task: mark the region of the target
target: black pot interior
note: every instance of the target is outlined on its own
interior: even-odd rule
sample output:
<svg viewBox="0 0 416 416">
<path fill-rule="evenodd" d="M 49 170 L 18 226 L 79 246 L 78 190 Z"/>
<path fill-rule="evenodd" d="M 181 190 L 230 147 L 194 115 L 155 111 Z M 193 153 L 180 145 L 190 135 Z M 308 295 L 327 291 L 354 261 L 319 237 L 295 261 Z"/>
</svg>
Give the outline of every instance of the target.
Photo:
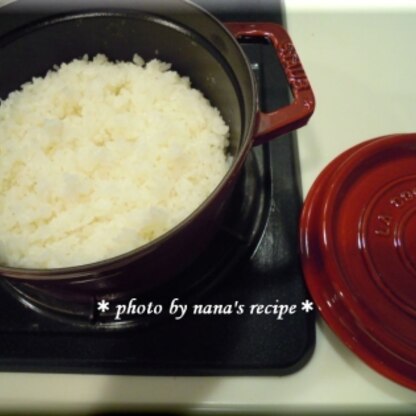
<svg viewBox="0 0 416 416">
<path fill-rule="evenodd" d="M 44 76 L 54 65 L 73 60 L 87 54 L 92 57 L 99 53 L 105 54 L 110 60 L 131 60 L 134 54 L 138 54 L 147 61 L 156 58 L 171 63 L 173 68 L 182 75 L 189 76 L 194 87 L 202 91 L 212 104 L 219 109 L 230 129 L 230 153 L 235 155 L 252 127 L 254 113 L 253 108 L 254 92 L 247 65 L 239 50 L 222 26 L 208 15 L 196 9 L 191 13 L 173 13 L 169 10 L 169 16 L 162 16 L 162 9 L 153 15 L 147 11 L 87 12 L 59 15 L 48 20 L 39 22 L 14 32 L 0 39 L 0 98 L 5 99 L 8 94 L 36 76 Z M 199 27 L 197 32 L 194 27 L 196 21 Z"/>
</svg>

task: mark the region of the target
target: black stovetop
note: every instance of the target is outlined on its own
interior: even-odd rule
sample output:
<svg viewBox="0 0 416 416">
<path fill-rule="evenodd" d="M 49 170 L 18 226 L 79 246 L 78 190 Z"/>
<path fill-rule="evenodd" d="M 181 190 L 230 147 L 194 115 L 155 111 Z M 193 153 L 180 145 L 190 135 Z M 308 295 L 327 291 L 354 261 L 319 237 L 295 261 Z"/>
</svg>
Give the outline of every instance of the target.
<svg viewBox="0 0 416 416">
<path fill-rule="evenodd" d="M 121 317 L 121 324 L 95 314 L 94 319 L 75 319 L 65 314 L 57 315 L 36 306 L 19 296 L 3 281 L 0 290 L 0 370 L 17 371 L 168 375 L 239 375 L 288 374 L 302 367 L 312 354 L 315 338 L 314 316 L 301 311 L 301 303 L 308 298 L 301 272 L 298 245 L 298 219 L 302 203 L 296 139 L 293 135 L 286 135 L 266 145 L 253 149 L 236 190 L 224 225 L 207 251 L 182 277 L 183 284 L 178 288 L 172 288 L 134 300 L 134 304 L 162 304 L 166 313 L 156 316 L 149 314 L 140 316 Z M 244 49 L 250 60 L 258 81 L 263 109 L 268 110 L 288 104 L 290 96 L 282 71 L 271 47 L 266 44 L 244 44 Z M 277 1 L 238 1 L 199 0 L 198 2 L 223 20 L 282 21 L 281 7 Z M 275 315 L 251 314 L 250 309 L 254 305 L 275 305 L 279 304 L 297 305 L 297 312 L 280 320 Z M 34 18 L 27 14 L 5 14 L 7 6 L 0 10 L 0 34 Z M 167 311 L 170 304 L 176 297 L 181 304 L 188 304 L 188 312 L 178 321 Z M 205 311 L 213 305 L 222 305 L 230 314 L 196 314 L 191 308 L 196 304 L 202 305 Z"/>
</svg>

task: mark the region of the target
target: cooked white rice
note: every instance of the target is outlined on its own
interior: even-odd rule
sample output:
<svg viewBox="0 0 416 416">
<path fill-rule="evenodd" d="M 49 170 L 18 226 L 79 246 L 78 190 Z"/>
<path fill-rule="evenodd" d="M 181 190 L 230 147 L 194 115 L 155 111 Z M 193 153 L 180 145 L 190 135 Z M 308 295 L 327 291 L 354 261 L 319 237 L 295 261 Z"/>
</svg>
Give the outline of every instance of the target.
<svg viewBox="0 0 416 416">
<path fill-rule="evenodd" d="M 196 90 L 191 88 L 190 81 L 170 69 L 170 65 L 156 60 L 145 63 L 136 55 L 131 62 L 110 62 L 102 54 L 91 60 L 87 57 L 56 67 L 43 78 L 35 78 L 0 103 L 0 260 L 3 265 L 31 268 L 55 268 L 85 264 L 109 258 L 132 250 L 156 238 L 179 223 L 200 205 L 219 183 L 229 168 L 230 158 L 226 156 L 229 130 L 217 110 Z"/>
</svg>

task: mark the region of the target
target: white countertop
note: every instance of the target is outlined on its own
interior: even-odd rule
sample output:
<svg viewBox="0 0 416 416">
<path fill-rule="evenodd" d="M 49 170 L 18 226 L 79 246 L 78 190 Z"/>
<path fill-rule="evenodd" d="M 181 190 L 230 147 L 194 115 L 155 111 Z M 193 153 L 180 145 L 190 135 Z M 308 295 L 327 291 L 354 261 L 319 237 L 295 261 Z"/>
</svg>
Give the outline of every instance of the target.
<svg viewBox="0 0 416 416">
<path fill-rule="evenodd" d="M 309 125 L 298 133 L 305 194 L 318 174 L 329 161 L 342 151 L 363 140 L 391 133 L 416 131 L 416 60 L 414 56 L 413 41 L 416 37 L 416 3 L 412 9 L 391 9 L 387 12 L 373 7 L 354 12 L 336 9 L 317 9 L 307 12 L 295 1 L 289 0 L 287 7 L 288 29 L 300 55 L 316 95 L 317 109 Z M 0 411 L 7 409 L 74 409 L 93 410 L 119 407 L 150 408 L 155 407 L 197 409 L 244 409 L 249 412 L 253 407 L 267 411 L 279 409 L 304 411 L 344 410 L 364 410 L 369 406 L 387 410 L 389 405 L 414 414 L 416 407 L 416 393 L 393 383 L 371 370 L 342 345 L 325 324 L 318 321 L 316 349 L 310 362 L 300 371 L 293 375 L 281 377 L 209 377 L 203 378 L 64 375 L 0 373 Z"/>
</svg>

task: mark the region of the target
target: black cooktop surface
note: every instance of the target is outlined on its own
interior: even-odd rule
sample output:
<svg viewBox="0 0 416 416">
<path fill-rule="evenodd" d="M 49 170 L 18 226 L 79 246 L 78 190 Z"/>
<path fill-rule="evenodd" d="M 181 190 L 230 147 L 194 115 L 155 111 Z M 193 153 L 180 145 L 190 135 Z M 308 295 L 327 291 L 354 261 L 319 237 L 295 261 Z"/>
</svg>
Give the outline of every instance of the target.
<svg viewBox="0 0 416 416">
<path fill-rule="evenodd" d="M 254 149 L 247 161 L 222 228 L 206 252 L 180 277 L 181 284 L 140 298 L 133 296 L 118 306 L 110 303 L 110 308 L 121 311 L 118 321 L 99 312 L 96 304 L 91 306 L 96 312 L 84 318 L 73 318 L 70 313 L 55 313 L 32 301 L 30 294 L 22 295 L 2 280 L 0 290 L 0 370 L 11 371 L 65 372 L 170 375 L 254 375 L 291 373 L 304 365 L 312 354 L 315 338 L 314 313 L 302 311 L 302 303 L 308 299 L 300 268 L 298 241 L 298 219 L 302 203 L 296 139 L 293 135 L 286 135 L 268 144 Z M 257 78 L 263 109 L 270 110 L 288 104 L 290 96 L 281 68 L 269 44 L 243 44 Z M 239 20 L 283 22 L 279 1 L 228 1 L 201 0 L 197 2 L 225 21 Z M 0 34 L 47 14 L 48 10 L 40 9 L 34 14 L 13 12 L 9 5 L 0 10 Z M 183 317 L 173 310 L 173 303 L 187 306 Z"/>
</svg>

